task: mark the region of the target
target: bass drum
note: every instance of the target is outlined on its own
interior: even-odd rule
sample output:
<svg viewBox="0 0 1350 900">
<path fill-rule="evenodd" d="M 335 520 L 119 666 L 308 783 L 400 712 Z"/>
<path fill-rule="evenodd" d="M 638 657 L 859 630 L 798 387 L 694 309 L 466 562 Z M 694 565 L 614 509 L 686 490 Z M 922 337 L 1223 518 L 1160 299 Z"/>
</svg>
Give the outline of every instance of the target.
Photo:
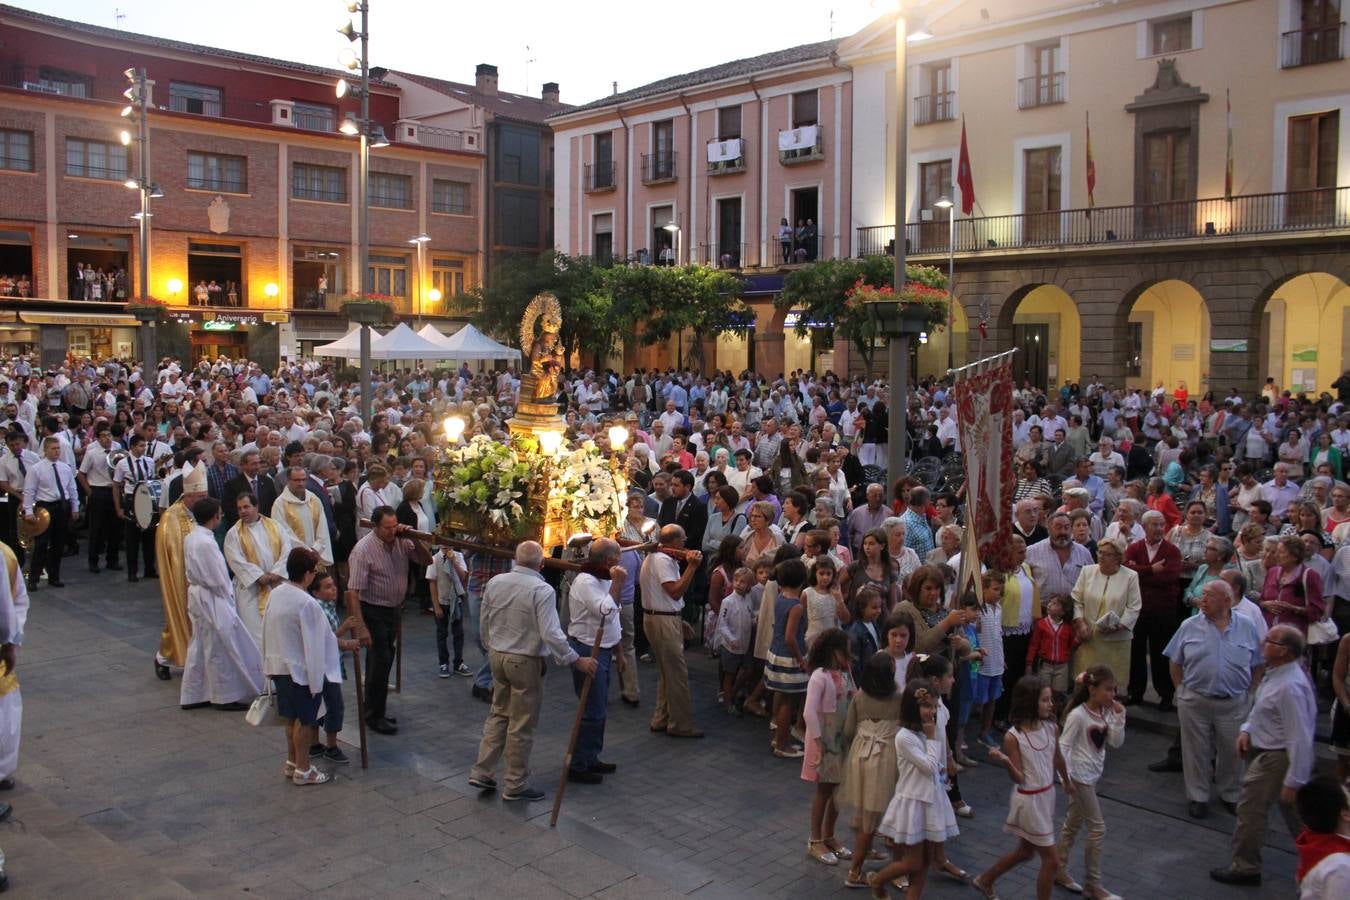
<svg viewBox="0 0 1350 900">
<path fill-rule="evenodd" d="M 135 521 L 138 527 L 143 530 L 148 530 L 153 526 L 158 513 L 156 498 L 149 484 L 143 482 L 138 484 L 134 493 L 132 503 L 132 509 Z"/>
</svg>

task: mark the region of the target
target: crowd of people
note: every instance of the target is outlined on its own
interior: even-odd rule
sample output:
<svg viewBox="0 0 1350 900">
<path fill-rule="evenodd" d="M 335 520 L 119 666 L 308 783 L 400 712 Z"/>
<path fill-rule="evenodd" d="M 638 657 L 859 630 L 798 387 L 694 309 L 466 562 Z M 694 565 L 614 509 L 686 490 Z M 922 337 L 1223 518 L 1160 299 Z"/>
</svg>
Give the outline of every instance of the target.
<svg viewBox="0 0 1350 900">
<path fill-rule="evenodd" d="M 497 790 L 509 801 L 540 800 L 528 763 L 542 696 L 542 660 L 572 667 L 575 692 L 588 694 L 568 779 L 595 786 L 618 769 L 602 757 L 611 679 L 628 708 L 651 702 L 650 730 L 677 739 L 702 738 L 687 673 L 690 651 L 717 655 L 719 707 L 772 722 L 771 756 L 794 761 L 813 788 L 807 853 L 878 896 L 897 882 L 919 897 L 929 870 L 969 883 L 986 895 L 1012 866 L 1039 859 L 1038 897 L 1058 886 L 1111 898 L 1100 871 L 1106 824 L 1094 791 L 1108 746 L 1121 746 L 1128 708 L 1148 704 L 1180 720 L 1177 746 L 1152 769 L 1180 772 L 1191 816 L 1208 817 L 1214 799 L 1235 817 L 1232 859 L 1211 874 L 1223 883 L 1258 884 L 1268 811 L 1276 804 L 1307 851 L 1328 857 L 1303 876 L 1306 897 L 1311 884 L 1345 885 L 1349 863 L 1343 782 L 1350 770 L 1350 486 L 1340 479 L 1350 444 L 1350 373 L 1319 398 L 1266 389 L 1254 398 L 1108 389 L 1096 379 L 1049 393 L 1025 386 L 1014 391 L 1015 506 L 1010 544 L 971 590 L 958 590 L 964 510 L 958 466 L 886 475 L 888 393 L 883 383 L 826 375 L 571 372 L 557 400 L 569 439 L 623 455 L 631 489 L 617 534 L 592 541 L 578 571 L 562 577 L 538 543 L 521 542 L 513 557 L 427 546 L 407 535 L 437 526 L 434 485 L 447 415 L 460 415 L 473 433 L 504 439 L 520 385 L 514 373 L 410 370 L 374 376 L 371 420 L 362 420 L 357 386 L 310 359 L 270 371 L 224 358 L 191 366 L 76 362 L 44 373 L 19 359 L 4 367 L 0 396 L 8 452 L 0 459 L 1 535 L 22 561 L 17 524 L 47 511 L 24 588 L 61 587 L 60 565 L 85 535 L 89 567 L 159 579 L 166 621 L 154 671 L 163 680 L 183 668 L 182 705 L 240 709 L 266 688 L 289 723 L 284 773 L 297 785 L 323 784 L 341 762 L 342 650 L 364 645 L 365 725 L 388 737 L 400 730 L 387 693 L 407 607 L 436 617 L 437 677 L 472 677 L 472 695 L 490 704 L 470 785 Z M 959 789 L 980 748 L 1013 782 L 1006 828 L 1017 846 L 973 879 L 945 854 L 962 818 L 976 814 Z M 904 400 L 912 456 L 947 459 L 960 451 L 950 385 L 924 380 Z M 1329 710 L 1337 776 L 1314 774 L 1314 732 Z M 1069 850 L 1086 829 L 1084 883 L 1070 875 Z M 636 672 L 643 661 L 657 669 L 657 697 L 645 699 Z M 881 834 L 895 858 L 875 873 L 865 870 Z M 835 834 L 840 811 L 856 829 L 851 848 Z M 627 425 L 628 446 L 609 447 L 608 425 Z M 1058 788 L 1070 796 L 1066 821 L 1053 822 Z M 470 635 L 482 659 L 465 656 Z"/>
</svg>

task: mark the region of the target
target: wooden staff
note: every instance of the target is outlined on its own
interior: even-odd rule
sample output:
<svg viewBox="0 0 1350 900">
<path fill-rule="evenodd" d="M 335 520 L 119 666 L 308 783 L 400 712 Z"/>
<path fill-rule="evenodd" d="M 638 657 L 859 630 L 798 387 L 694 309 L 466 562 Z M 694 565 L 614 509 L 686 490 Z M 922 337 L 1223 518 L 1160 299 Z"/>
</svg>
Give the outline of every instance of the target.
<svg viewBox="0 0 1350 900">
<path fill-rule="evenodd" d="M 396 630 L 395 665 L 395 681 L 394 692 L 401 695 L 402 642 L 403 630 L 403 622 L 402 609 L 400 606 Z"/>
<path fill-rule="evenodd" d="M 467 550 L 482 554 L 506 558 L 514 558 L 514 550 L 475 542 L 445 537 L 441 535 L 413 530 L 403 531 L 403 536 L 421 542 Z M 545 556 L 543 560 L 543 567 L 569 571 L 584 571 L 584 564 Z M 362 519 L 358 524 L 364 528 L 375 528 L 371 520 Z"/>
<path fill-rule="evenodd" d="M 361 757 L 361 764 L 363 769 L 368 769 L 368 752 L 363 683 L 360 659 L 360 647 L 353 651 L 353 675 L 356 689 L 357 705 L 357 713 L 359 725 L 359 737 Z"/>
<path fill-rule="evenodd" d="M 567 778 L 583 718 L 587 700 L 594 678 L 593 674 L 586 674 L 580 690 L 578 704 L 563 763 L 559 786 L 556 792 L 549 823 L 551 827 L 555 828 L 567 783 Z M 597 629 L 590 657 L 593 661 L 598 658 L 604 631 L 604 621 L 606 617 L 602 616 L 601 622 Z"/>
</svg>

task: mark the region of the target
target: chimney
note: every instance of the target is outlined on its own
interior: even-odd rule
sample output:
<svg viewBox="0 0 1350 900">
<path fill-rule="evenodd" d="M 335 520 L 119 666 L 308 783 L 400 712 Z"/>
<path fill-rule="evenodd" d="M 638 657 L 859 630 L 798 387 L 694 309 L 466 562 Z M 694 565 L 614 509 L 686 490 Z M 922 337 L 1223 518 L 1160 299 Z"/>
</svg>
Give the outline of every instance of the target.
<svg viewBox="0 0 1350 900">
<path fill-rule="evenodd" d="M 547 82 L 542 85 L 542 99 L 546 105 L 552 108 L 557 108 L 560 104 L 560 95 L 559 84 L 556 82 Z"/>
<path fill-rule="evenodd" d="M 612 81 L 612 95 L 616 95 L 619 93 L 617 80 Z"/>
<path fill-rule="evenodd" d="M 476 68 L 476 87 L 482 93 L 495 96 L 497 92 L 498 80 L 498 70 L 496 66 L 491 64 L 478 64 Z"/>
</svg>

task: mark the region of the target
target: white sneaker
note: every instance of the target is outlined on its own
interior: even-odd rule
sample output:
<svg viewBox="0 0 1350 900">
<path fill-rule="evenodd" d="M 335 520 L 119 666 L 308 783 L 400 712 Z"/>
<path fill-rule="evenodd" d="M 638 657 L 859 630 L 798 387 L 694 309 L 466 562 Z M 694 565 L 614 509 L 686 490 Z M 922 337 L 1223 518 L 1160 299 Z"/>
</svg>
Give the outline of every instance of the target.
<svg viewBox="0 0 1350 900">
<path fill-rule="evenodd" d="M 302 786 L 322 784 L 327 783 L 331 777 L 312 765 L 306 770 L 296 770 L 292 778 L 292 783 L 298 786 Z"/>
<path fill-rule="evenodd" d="M 954 808 L 955 815 L 965 818 L 973 818 L 975 814 L 971 806 L 963 801 L 960 805 Z"/>
</svg>

